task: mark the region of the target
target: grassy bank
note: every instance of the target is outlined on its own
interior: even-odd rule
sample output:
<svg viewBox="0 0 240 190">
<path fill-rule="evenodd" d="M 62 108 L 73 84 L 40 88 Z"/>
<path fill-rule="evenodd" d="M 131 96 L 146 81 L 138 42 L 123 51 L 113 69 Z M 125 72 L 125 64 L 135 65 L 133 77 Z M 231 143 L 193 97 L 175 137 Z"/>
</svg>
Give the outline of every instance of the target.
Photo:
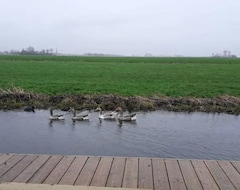
<svg viewBox="0 0 240 190">
<path fill-rule="evenodd" d="M 215 97 L 223 95 L 227 95 L 240 97 L 240 87 L 239 83 L 240 79 L 240 59 L 202 58 L 149 58 L 113 57 L 109 58 L 105 57 L 80 57 L 40 56 L 0 56 L 0 89 L 6 89 L 15 86 L 22 88 L 26 91 L 51 95 L 78 94 L 114 94 L 124 96 L 151 96 L 160 95 L 174 97 Z"/>
</svg>

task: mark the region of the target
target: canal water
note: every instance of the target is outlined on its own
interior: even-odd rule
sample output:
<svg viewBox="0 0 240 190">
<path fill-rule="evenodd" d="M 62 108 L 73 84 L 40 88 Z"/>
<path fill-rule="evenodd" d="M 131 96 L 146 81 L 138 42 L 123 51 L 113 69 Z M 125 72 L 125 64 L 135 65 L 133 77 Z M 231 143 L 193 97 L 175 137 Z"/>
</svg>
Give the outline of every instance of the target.
<svg viewBox="0 0 240 190">
<path fill-rule="evenodd" d="M 49 110 L 38 110 L 34 113 L 24 112 L 19 109 L 14 111 L 0 111 L 0 153 L 49 154 L 93 155 L 108 156 L 126 156 L 149 157 L 193 159 L 211 159 L 240 160 L 240 116 L 224 114 L 192 113 L 158 111 L 150 112 L 138 112 L 136 122 L 125 122 L 121 125 L 115 121 L 105 121 L 99 122 L 98 113 L 90 112 L 90 121 L 82 121 L 74 122 L 71 120 L 72 114 L 66 113 L 64 121 L 59 121 L 49 122 Z"/>
</svg>

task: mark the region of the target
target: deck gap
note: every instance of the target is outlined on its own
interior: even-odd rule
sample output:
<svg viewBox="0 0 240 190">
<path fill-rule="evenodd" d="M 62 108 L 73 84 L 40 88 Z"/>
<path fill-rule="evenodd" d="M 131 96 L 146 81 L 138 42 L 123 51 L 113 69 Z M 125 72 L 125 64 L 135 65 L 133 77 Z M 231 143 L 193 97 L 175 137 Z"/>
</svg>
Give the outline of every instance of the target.
<svg viewBox="0 0 240 190">
<path fill-rule="evenodd" d="M 108 174 L 107 179 L 104 186 L 105 188 L 107 185 L 107 184 L 109 177 L 112 167 L 114 159 L 114 156 L 111 162 L 111 164 Z"/>
<path fill-rule="evenodd" d="M 220 168 L 226 176 L 235 189 L 237 190 L 237 187 L 233 184 L 231 180 L 227 174 L 223 169 L 217 160 L 216 162 Z"/>
<path fill-rule="evenodd" d="M 0 178 L 3 176 L 9 171 L 16 165 L 26 157 L 28 155 L 24 155 L 22 158 L 11 167 L 0 176 Z M 11 159 L 13 157 L 12 155 Z M 16 155 L 15 154 L 15 156 L 16 156 Z"/>
<path fill-rule="evenodd" d="M 164 166 L 165 168 L 168 181 L 169 188 L 171 189 L 170 180 L 169 181 L 169 176 L 166 164 L 166 159 L 164 159 Z"/>
<path fill-rule="evenodd" d="M 186 189 L 188 189 L 187 186 L 186 182 L 185 181 L 183 173 L 179 163 L 179 160 L 177 160 L 177 163 L 180 170 L 180 172 L 182 176 Z"/>
<path fill-rule="evenodd" d="M 31 166 L 31 162 L 32 164 L 39 156 L 38 154 L 35 159 L 33 159 L 21 172 L 11 181 L 13 181 L 27 168 L 30 164 Z"/>
<path fill-rule="evenodd" d="M 42 185 L 48 177 L 57 166 L 61 161 L 64 157 L 65 156 L 61 155 L 62 157 L 61 158 L 56 165 L 52 168 L 51 172 L 49 172 L 49 173 L 41 183 Z"/>
<path fill-rule="evenodd" d="M 221 190 L 221 189 L 213 175 L 207 165 L 203 159 L 203 163 L 204 163 L 206 167 L 213 179 L 219 189 L 220 190 Z"/>
<path fill-rule="evenodd" d="M 45 165 L 46 161 L 47 163 L 48 161 L 51 157 L 51 155 L 49 155 L 49 158 L 41 165 L 42 166 L 38 168 L 32 176 L 28 179 L 26 183 L 30 183 L 29 182 L 33 177 L 33 175 L 34 177 L 36 173 L 40 170 L 43 165 Z M 40 156 L 39 154 L 38 156 Z"/>
<path fill-rule="evenodd" d="M 124 169 L 123 170 L 123 175 L 121 185 L 121 189 L 123 187 L 123 183 L 124 179 L 125 175 L 124 177 L 125 173 L 126 167 L 127 158 L 123 158 L 125 159 Z"/>
<path fill-rule="evenodd" d="M 192 162 L 192 160 L 190 160 L 190 162 L 197 177 L 199 182 L 200 182 L 200 184 L 203 190 L 204 190 L 203 184 L 202 183 L 198 175 L 194 166 Z"/>
<path fill-rule="evenodd" d="M 86 160 L 78 174 L 73 184 L 74 186 L 76 182 L 81 173 L 89 158 L 89 155 Z"/>
<path fill-rule="evenodd" d="M 101 156 L 100 159 L 99 158 L 98 163 L 95 169 L 92 177 L 89 183 L 89 187 L 90 186 L 94 177 L 100 162 L 102 158 Z"/>
<path fill-rule="evenodd" d="M 151 169 L 152 174 L 152 178 L 153 184 L 152 182 L 153 186 L 153 189 L 155 189 L 154 177 L 153 166 L 153 162 L 151 157 L 151 164 L 152 168 L 151 166 L 152 171 Z"/>
<path fill-rule="evenodd" d="M 231 161 L 230 163 L 239 174 L 240 174 L 240 172 L 234 165 L 234 163 L 233 165 Z"/>
<path fill-rule="evenodd" d="M 76 157 L 75 155 L 73 160 L 68 167 L 60 179 L 57 183 L 58 185 L 59 183 L 62 179 L 72 164 L 76 158 Z"/>
</svg>

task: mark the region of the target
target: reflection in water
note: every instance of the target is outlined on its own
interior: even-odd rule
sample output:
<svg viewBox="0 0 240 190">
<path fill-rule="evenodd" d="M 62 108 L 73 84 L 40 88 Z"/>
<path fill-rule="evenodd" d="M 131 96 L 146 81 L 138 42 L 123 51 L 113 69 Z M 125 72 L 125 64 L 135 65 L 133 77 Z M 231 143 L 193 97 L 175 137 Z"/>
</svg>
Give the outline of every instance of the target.
<svg viewBox="0 0 240 190">
<path fill-rule="evenodd" d="M 72 114 L 66 114 L 64 121 L 49 121 L 49 112 L 45 110 L 36 110 L 35 113 L 16 111 L 0 112 L 0 153 L 17 153 L 58 154 L 122 156 L 141 156 L 171 158 L 186 158 L 209 159 L 219 159 L 240 160 L 240 153 L 238 149 L 240 145 L 240 117 L 226 114 L 189 113 L 180 113 L 160 111 L 138 113 L 138 117 L 136 122 L 120 122 L 116 120 L 99 120 L 98 113 L 92 112 L 89 117 L 89 121 L 72 121 Z"/>
</svg>

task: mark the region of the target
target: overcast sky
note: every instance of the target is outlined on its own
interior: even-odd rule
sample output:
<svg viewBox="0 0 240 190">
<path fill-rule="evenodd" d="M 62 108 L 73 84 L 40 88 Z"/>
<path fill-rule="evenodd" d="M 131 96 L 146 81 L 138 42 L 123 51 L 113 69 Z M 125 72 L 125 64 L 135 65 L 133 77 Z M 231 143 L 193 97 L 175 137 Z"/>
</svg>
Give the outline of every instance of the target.
<svg viewBox="0 0 240 190">
<path fill-rule="evenodd" d="M 18 50 L 31 46 L 38 50 L 52 48 L 60 53 L 83 54 L 88 52 L 93 53 L 99 53 L 125 55 L 145 55 L 147 52 L 157 56 L 172 56 L 176 55 L 191 56 L 209 56 L 213 53 L 219 53 L 224 50 L 228 50 L 240 57 L 240 0 L 160 0 L 0 0 L 0 51 L 9 50 L 13 49 Z"/>
</svg>

